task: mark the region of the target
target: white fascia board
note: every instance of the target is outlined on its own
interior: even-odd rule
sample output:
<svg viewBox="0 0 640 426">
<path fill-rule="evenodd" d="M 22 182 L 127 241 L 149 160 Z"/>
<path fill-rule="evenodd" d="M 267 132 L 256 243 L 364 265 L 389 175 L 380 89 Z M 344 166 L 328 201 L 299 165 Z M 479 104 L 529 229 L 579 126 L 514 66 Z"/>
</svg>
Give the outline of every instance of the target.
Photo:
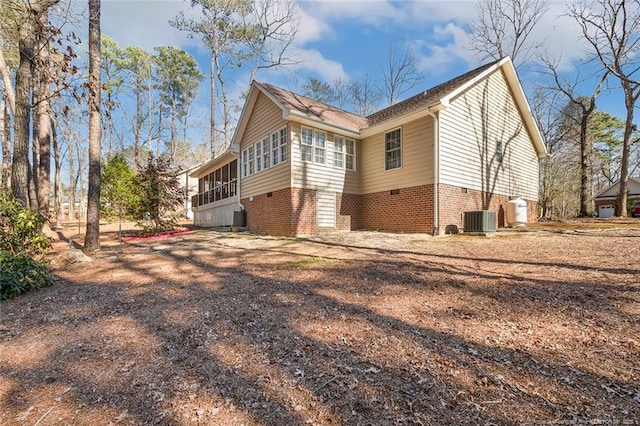
<svg viewBox="0 0 640 426">
<path fill-rule="evenodd" d="M 357 139 L 362 137 L 360 132 L 347 128 L 343 126 L 313 118 L 306 114 L 295 111 L 289 111 L 289 113 L 283 115 L 283 118 L 288 121 L 298 122 L 305 125 L 330 132 L 335 133 Z"/>
<path fill-rule="evenodd" d="M 203 164 L 203 165 L 193 172 L 188 175 L 194 178 L 199 178 L 206 175 L 217 168 L 220 165 L 228 163 L 232 161 L 238 157 L 237 153 L 228 150 L 220 155 L 211 159 Z"/>
</svg>

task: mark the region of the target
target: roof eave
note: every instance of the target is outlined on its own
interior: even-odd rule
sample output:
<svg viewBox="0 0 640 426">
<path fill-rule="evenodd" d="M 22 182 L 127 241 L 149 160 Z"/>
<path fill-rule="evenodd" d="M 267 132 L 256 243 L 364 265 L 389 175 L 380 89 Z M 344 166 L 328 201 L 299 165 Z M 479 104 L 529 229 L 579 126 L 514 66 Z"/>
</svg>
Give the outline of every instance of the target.
<svg viewBox="0 0 640 426">
<path fill-rule="evenodd" d="M 288 121 L 294 121 L 313 126 L 322 130 L 333 132 L 337 130 L 343 135 L 355 138 L 361 138 L 361 132 L 357 129 L 350 128 L 330 121 L 320 119 L 320 118 L 294 110 L 288 110 L 288 112 L 283 114 L 283 118 Z"/>
<path fill-rule="evenodd" d="M 209 160 L 203 164 L 196 170 L 189 174 L 189 176 L 195 178 L 199 178 L 207 174 L 212 170 L 216 168 L 217 165 L 231 161 L 237 158 L 237 151 L 230 149 L 220 155 Z"/>
<path fill-rule="evenodd" d="M 398 115 L 389 119 L 381 121 L 369 127 L 367 127 L 361 130 L 361 136 L 364 138 L 377 134 L 384 130 L 398 127 L 404 124 L 424 117 L 429 116 L 433 113 L 443 110 L 449 105 L 447 100 L 438 100 L 437 102 L 403 114 Z"/>
</svg>

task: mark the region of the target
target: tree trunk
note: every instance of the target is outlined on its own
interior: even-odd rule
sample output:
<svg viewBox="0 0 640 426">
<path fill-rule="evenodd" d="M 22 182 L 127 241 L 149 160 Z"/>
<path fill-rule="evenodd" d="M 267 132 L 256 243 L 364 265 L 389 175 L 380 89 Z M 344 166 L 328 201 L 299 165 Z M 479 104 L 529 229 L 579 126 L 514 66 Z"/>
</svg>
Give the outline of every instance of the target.
<svg viewBox="0 0 640 426">
<path fill-rule="evenodd" d="M 25 19 L 20 23 L 19 32 L 19 47 L 20 57 L 19 64 L 16 74 L 16 105 L 14 117 L 14 152 L 13 150 L 11 189 L 13 194 L 25 207 L 29 205 L 29 143 L 31 110 L 30 95 L 32 84 L 32 59 L 34 58 L 36 41 L 34 36 L 35 28 L 32 13 L 27 13 Z"/>
<path fill-rule="evenodd" d="M 171 144 L 170 163 L 173 165 L 175 162 L 175 157 L 177 149 L 177 145 L 176 114 L 176 105 L 175 94 L 172 95 L 171 110 L 170 130 L 171 136 Z"/>
<path fill-rule="evenodd" d="M 100 0 L 89 0 L 89 130 L 89 159 L 87 221 L 84 250 L 90 252 L 100 250 L 99 231 L 100 208 L 101 150 L 101 122 L 100 107 L 101 83 L 100 68 L 101 56 L 100 33 Z"/>
<path fill-rule="evenodd" d="M 76 180 L 74 142 L 70 140 L 68 142 L 69 172 L 69 200 L 68 217 L 69 221 L 73 221 L 76 217 L 75 210 L 75 206 L 76 184 Z"/>
<path fill-rule="evenodd" d="M 0 116 L 2 117 L 0 120 L 0 128 L 2 143 L 2 177 L 0 186 L 0 190 L 10 189 L 11 164 L 10 160 L 11 150 L 11 138 L 9 108 L 8 102 L 5 94 L 3 92 L 0 104 Z"/>
<path fill-rule="evenodd" d="M 51 127 L 51 135 L 54 163 L 54 207 L 56 214 L 56 226 L 60 228 L 64 220 L 62 204 L 62 192 L 61 169 L 61 162 L 62 160 L 57 138 L 56 127 L 52 120 Z"/>
<path fill-rule="evenodd" d="M 215 109 L 216 87 L 216 65 L 215 54 L 212 54 L 210 66 L 210 98 L 211 96 L 210 105 L 211 110 L 210 125 L 210 140 L 211 158 L 215 157 L 216 153 L 216 144 L 215 121 Z"/>
<path fill-rule="evenodd" d="M 51 123 L 50 90 L 49 86 L 50 82 L 49 71 L 49 41 L 47 31 L 48 12 L 41 15 L 39 29 L 39 53 L 40 57 L 39 78 L 39 101 L 37 109 L 38 119 L 38 124 L 37 128 L 39 161 L 38 166 L 37 194 L 38 206 L 41 213 L 48 217 L 50 208 L 50 189 Z"/>
<path fill-rule="evenodd" d="M 10 73 L 3 54 L 2 49 L 0 49 L 0 75 L 2 79 L 4 89 L 4 93 L 6 96 L 9 103 L 9 107 L 11 108 L 11 112 L 15 112 L 15 95 L 13 87 L 10 76 Z M 8 117 L 7 113 L 5 116 Z"/>
<path fill-rule="evenodd" d="M 135 99 L 136 97 L 136 113 L 134 133 L 134 162 L 137 170 L 141 170 L 142 164 L 140 157 L 141 135 L 143 121 L 142 114 L 141 85 L 138 82 L 138 90 L 136 90 Z M 140 78 L 137 74 L 136 79 Z"/>
<path fill-rule="evenodd" d="M 590 140 L 587 134 L 588 130 L 587 128 L 588 120 L 591 111 L 584 111 L 581 117 L 580 134 L 580 146 L 581 168 L 580 204 L 580 216 L 585 217 L 589 216 L 593 210 L 593 197 L 591 195 L 592 188 L 590 170 L 591 172 L 590 161 L 592 149 Z"/>
<path fill-rule="evenodd" d="M 623 88 L 625 92 L 626 119 L 624 132 L 619 185 L 619 193 L 617 199 L 617 203 L 619 208 L 618 215 L 625 218 L 628 214 L 627 210 L 629 166 L 629 159 L 631 138 L 635 126 L 633 122 L 635 105 L 637 98 L 633 88 L 629 82 L 622 80 Z"/>
</svg>

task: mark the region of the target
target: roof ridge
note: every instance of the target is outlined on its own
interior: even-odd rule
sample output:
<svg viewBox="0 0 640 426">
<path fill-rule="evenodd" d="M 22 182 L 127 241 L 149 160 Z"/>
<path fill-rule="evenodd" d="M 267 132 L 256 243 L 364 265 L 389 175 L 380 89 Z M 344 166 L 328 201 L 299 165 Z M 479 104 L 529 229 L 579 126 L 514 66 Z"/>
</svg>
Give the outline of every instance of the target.
<svg viewBox="0 0 640 426">
<path fill-rule="evenodd" d="M 270 86 L 277 89 L 287 92 L 290 94 L 300 98 L 303 98 L 312 102 L 322 104 L 330 107 L 335 110 L 339 111 L 359 117 L 364 118 L 366 117 L 353 112 L 336 106 L 331 104 L 316 100 L 307 96 L 301 94 L 279 86 L 273 85 L 273 84 L 256 80 L 256 83 L 260 84 L 264 86 Z"/>
<path fill-rule="evenodd" d="M 480 66 L 429 88 L 420 92 L 401 101 L 395 103 L 366 116 L 367 120 L 374 124 L 383 121 L 394 113 L 395 111 L 402 110 L 404 105 L 409 108 L 414 104 L 421 103 L 420 100 L 429 100 L 437 94 L 441 92 L 449 92 L 469 81 L 486 70 L 501 62 L 504 58 Z"/>
</svg>

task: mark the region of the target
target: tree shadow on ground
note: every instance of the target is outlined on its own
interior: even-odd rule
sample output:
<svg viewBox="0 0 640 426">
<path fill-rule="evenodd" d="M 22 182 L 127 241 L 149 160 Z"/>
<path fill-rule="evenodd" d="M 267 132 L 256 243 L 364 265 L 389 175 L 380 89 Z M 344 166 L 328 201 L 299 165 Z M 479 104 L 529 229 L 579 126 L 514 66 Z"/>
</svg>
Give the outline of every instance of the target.
<svg viewBox="0 0 640 426">
<path fill-rule="evenodd" d="M 451 268 L 444 256 L 414 252 L 395 252 L 391 261 L 376 257 L 368 261 L 331 258 L 332 263 L 306 269 L 285 267 L 286 262 L 303 257 L 279 248 L 250 251 L 203 242 L 200 246 L 135 247 L 129 254 L 111 257 L 95 268 L 93 280 L 73 280 L 11 302 L 1 321 L 16 331 L 0 336 L 3 353 L 26 351 L 19 346 L 32 335 L 41 336 L 48 349 L 30 363 L 1 362 L 0 375 L 11 384 L 0 393 L 1 422 L 15 421 L 17 415 L 44 401 L 56 408 L 56 396 L 66 407 L 67 418 L 80 423 L 119 419 L 138 424 L 183 422 L 270 424 L 520 424 L 526 421 L 585 421 L 591 419 L 634 419 L 640 415 L 637 403 L 637 373 L 614 374 L 596 370 L 570 355 L 513 347 L 461 333 L 459 329 L 436 328 L 437 322 L 426 320 L 423 303 L 446 293 L 452 304 L 461 299 L 487 298 L 513 318 L 529 310 L 571 310 L 612 312 L 613 305 L 561 296 L 565 282 L 537 280 L 489 270 L 474 274 L 468 267 Z M 602 299 L 638 291 L 634 286 L 620 289 L 594 282 L 593 291 Z M 441 322 L 459 321 L 460 309 L 473 310 L 473 306 L 464 304 L 438 313 Z M 510 290 L 481 285 L 501 278 L 509 281 Z M 625 366 L 638 369 L 638 355 L 628 350 Z M 464 259 L 484 265 L 498 260 L 468 257 Z M 479 313 L 468 324 L 494 319 Z M 168 274 L 161 265 L 174 267 L 179 274 Z M 545 268 L 544 261 L 527 263 Z M 143 277 L 132 284 L 130 276 Z"/>
</svg>

